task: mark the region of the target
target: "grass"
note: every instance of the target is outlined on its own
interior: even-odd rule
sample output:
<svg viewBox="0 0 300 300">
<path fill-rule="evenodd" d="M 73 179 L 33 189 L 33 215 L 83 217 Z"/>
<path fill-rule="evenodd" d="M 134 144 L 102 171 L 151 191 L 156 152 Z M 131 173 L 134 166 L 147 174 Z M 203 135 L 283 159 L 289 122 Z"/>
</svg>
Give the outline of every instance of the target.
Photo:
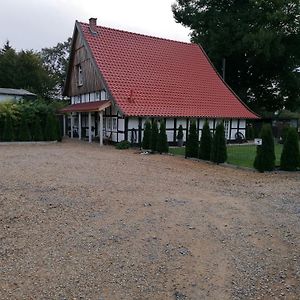
<svg viewBox="0 0 300 300">
<path fill-rule="evenodd" d="M 256 146 L 254 145 L 229 145 L 231 146 L 227 146 L 227 152 L 228 156 L 227 163 L 239 166 L 253 168 L 253 163 L 255 158 L 256 152 Z M 185 155 L 185 147 L 170 147 L 169 152 L 175 155 Z M 280 157 L 282 149 L 282 145 L 280 144 L 275 144 L 276 165 L 280 165 Z"/>
</svg>

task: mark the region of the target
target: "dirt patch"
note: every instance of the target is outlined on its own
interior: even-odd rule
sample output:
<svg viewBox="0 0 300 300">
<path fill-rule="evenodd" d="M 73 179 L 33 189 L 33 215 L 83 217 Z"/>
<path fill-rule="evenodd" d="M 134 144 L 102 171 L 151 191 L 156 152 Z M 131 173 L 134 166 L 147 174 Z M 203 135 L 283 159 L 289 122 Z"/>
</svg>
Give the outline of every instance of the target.
<svg viewBox="0 0 300 300">
<path fill-rule="evenodd" d="M 226 168 L 164 155 L 140 155 L 132 150 L 119 151 L 111 147 L 66 141 L 62 143 L 50 145 L 26 145 L 2 146 L 0 160 L 0 224 L 2 229 L 0 233 L 0 299 L 202 299 L 298 299 L 300 292 L 300 173 L 260 173 Z"/>
</svg>

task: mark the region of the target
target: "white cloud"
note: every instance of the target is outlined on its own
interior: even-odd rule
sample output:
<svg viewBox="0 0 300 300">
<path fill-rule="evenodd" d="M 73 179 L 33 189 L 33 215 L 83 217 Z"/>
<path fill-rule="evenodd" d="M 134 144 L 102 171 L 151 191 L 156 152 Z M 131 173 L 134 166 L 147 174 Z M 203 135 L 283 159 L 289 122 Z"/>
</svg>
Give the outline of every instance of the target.
<svg viewBox="0 0 300 300">
<path fill-rule="evenodd" d="M 38 50 L 44 47 L 54 46 L 58 42 L 66 40 L 72 34 L 74 23 L 76 19 L 87 23 L 90 16 L 98 18 L 98 24 L 105 26 L 151 35 L 183 41 L 189 41 L 188 33 L 189 31 L 180 24 L 176 24 L 172 14 L 171 7 L 173 0 L 154 0 L 150 1 L 144 0 L 87 0 L 83 1 L 77 0 L 11 0 L 1 4 L 1 12 L 0 25 L 2 29 L 0 32 L 0 43 L 3 45 L 7 38 L 11 42 L 12 46 L 18 49 L 34 49 Z"/>
</svg>

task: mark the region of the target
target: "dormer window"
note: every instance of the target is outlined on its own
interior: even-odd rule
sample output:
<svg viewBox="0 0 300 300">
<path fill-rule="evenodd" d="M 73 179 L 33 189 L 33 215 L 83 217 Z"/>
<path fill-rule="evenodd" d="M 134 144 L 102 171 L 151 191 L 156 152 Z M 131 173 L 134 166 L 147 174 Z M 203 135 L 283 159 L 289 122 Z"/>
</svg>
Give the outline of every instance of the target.
<svg viewBox="0 0 300 300">
<path fill-rule="evenodd" d="M 82 67 L 80 64 L 78 65 L 77 66 L 78 82 L 78 86 L 82 86 L 83 84 L 83 76 Z"/>
</svg>

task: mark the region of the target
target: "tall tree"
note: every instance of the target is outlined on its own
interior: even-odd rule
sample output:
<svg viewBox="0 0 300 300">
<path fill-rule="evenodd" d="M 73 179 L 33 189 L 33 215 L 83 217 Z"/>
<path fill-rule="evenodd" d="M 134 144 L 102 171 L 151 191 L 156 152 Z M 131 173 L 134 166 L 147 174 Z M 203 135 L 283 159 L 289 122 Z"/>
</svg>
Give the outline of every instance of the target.
<svg viewBox="0 0 300 300">
<path fill-rule="evenodd" d="M 62 95 L 62 91 L 63 89 L 67 71 L 69 56 L 72 38 L 68 38 L 67 41 L 58 43 L 55 47 L 43 48 L 41 51 L 41 55 L 44 65 L 55 80 L 56 84 L 56 92 L 59 97 Z"/>
<path fill-rule="evenodd" d="M 252 108 L 258 112 L 269 111 L 274 111 L 283 107 L 294 109 L 300 104 L 300 73 L 296 70 L 300 65 L 300 0 L 234 0 L 230 1 L 210 0 L 177 0 L 172 9 L 176 21 L 190 28 L 193 42 L 201 44 L 220 73 L 222 69 L 222 60 L 226 60 L 226 81 L 240 97 Z"/>
<path fill-rule="evenodd" d="M 48 71 L 43 64 L 40 54 L 31 50 L 22 50 L 18 52 L 10 46 L 9 42 L 6 43 L 0 51 L 0 87 L 13 88 L 19 89 L 20 88 L 26 89 L 45 98 L 53 98 L 53 92 L 56 82 L 53 74 Z"/>
</svg>

